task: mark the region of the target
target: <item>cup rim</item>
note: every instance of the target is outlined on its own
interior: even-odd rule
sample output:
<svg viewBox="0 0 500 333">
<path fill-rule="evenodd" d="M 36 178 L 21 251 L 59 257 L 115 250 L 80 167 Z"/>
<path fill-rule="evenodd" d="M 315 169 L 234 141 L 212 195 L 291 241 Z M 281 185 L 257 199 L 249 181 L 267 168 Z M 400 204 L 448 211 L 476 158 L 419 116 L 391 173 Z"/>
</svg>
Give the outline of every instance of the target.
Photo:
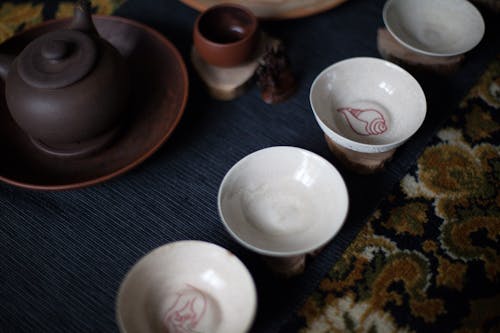
<svg viewBox="0 0 500 333">
<path fill-rule="evenodd" d="M 236 46 L 244 44 L 254 37 L 258 29 L 258 25 L 259 21 L 255 14 L 248 8 L 242 5 L 230 3 L 225 3 L 212 6 L 206 9 L 206 10 L 199 14 L 195 21 L 194 27 L 194 31 L 203 41 L 205 43 L 213 47 L 223 48 L 227 48 Z M 206 14 L 212 11 L 216 10 L 222 8 L 234 8 L 240 10 L 246 14 L 250 18 L 251 22 L 250 29 L 248 33 L 243 38 L 231 43 L 220 43 L 213 41 L 205 36 L 201 30 L 199 26 L 200 22 Z"/>
<path fill-rule="evenodd" d="M 480 37 L 475 41 L 465 48 L 458 50 L 454 52 L 440 52 L 425 50 L 418 47 L 409 43 L 403 39 L 391 28 L 392 24 L 390 22 L 387 17 L 389 8 L 393 5 L 393 3 L 400 0 L 387 0 L 383 7 L 382 14 L 384 25 L 392 36 L 401 44 L 405 47 L 420 54 L 435 57 L 447 57 L 458 56 L 463 54 L 473 49 L 480 43 L 484 36 L 485 30 L 485 23 L 481 13 L 474 4 L 469 1 L 465 0 L 460 0 L 467 5 L 469 10 L 471 14 L 476 16 L 480 20 L 481 24 L 481 31 L 479 34 Z"/>
<path fill-rule="evenodd" d="M 217 203 L 219 216 L 225 228 L 234 239 L 246 248 L 254 252 L 265 256 L 282 258 L 303 255 L 314 251 L 326 245 L 338 234 L 345 224 L 349 213 L 350 204 L 348 188 L 343 177 L 336 167 L 325 158 L 313 152 L 302 148 L 291 146 L 273 146 L 261 149 L 260 149 L 245 156 L 233 165 L 224 176 L 222 181 L 220 184 L 217 199 Z M 320 242 L 300 250 L 288 251 L 277 251 L 262 249 L 246 241 L 239 236 L 230 228 L 222 211 L 222 205 L 221 205 L 224 186 L 227 182 L 229 178 L 239 166 L 246 162 L 247 160 L 256 155 L 268 150 L 292 150 L 296 152 L 304 153 L 326 164 L 333 172 L 335 177 L 339 179 L 341 186 L 342 193 L 345 194 L 346 200 L 345 214 L 339 220 L 340 222 L 336 231 Z"/>
<path fill-rule="evenodd" d="M 323 132 L 336 143 L 348 149 L 359 152 L 368 153 L 379 153 L 389 151 L 398 147 L 404 143 L 419 130 L 425 120 L 427 109 L 427 100 L 424 92 L 418 81 L 407 71 L 401 67 L 393 63 L 383 59 L 372 57 L 353 57 L 336 62 L 322 70 L 315 78 L 311 86 L 309 94 L 309 99 L 310 105 L 316 120 Z M 339 67 L 352 62 L 357 62 L 360 61 L 370 61 L 378 65 L 385 65 L 397 71 L 408 78 L 413 83 L 417 90 L 418 98 L 422 100 L 422 105 L 424 106 L 422 118 L 415 128 L 399 139 L 393 142 L 382 144 L 369 144 L 356 141 L 343 136 L 333 130 L 327 125 L 321 119 L 313 101 L 313 91 L 318 85 L 318 81 L 328 72 L 332 70 L 332 68 Z"/>
</svg>

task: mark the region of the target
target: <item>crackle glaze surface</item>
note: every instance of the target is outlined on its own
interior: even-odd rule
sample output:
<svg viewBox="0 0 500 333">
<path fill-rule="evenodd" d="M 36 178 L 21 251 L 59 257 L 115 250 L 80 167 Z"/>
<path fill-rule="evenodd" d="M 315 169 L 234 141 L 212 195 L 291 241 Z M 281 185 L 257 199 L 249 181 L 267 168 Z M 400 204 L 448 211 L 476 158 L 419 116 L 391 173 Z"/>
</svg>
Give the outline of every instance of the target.
<svg viewBox="0 0 500 333">
<path fill-rule="evenodd" d="M 310 101 L 314 114 L 319 125 L 328 137 L 341 146 L 357 151 L 371 153 L 388 151 L 397 147 L 403 143 L 418 130 L 424 120 L 426 112 L 426 99 L 422 89 L 419 84 L 410 74 L 399 67 L 386 61 L 374 58 L 351 58 L 332 65 L 319 74 L 312 85 L 310 93 Z"/>
<path fill-rule="evenodd" d="M 337 233 L 343 224 L 348 208 L 348 198 L 346 186 L 340 174 L 330 163 L 319 156 L 308 151 L 293 147 L 271 147 L 253 153 L 242 159 L 228 172 L 221 185 L 219 192 L 219 212 L 226 227 L 235 238 L 248 248 L 263 254 L 281 256 L 307 253 L 323 245 Z"/>
</svg>

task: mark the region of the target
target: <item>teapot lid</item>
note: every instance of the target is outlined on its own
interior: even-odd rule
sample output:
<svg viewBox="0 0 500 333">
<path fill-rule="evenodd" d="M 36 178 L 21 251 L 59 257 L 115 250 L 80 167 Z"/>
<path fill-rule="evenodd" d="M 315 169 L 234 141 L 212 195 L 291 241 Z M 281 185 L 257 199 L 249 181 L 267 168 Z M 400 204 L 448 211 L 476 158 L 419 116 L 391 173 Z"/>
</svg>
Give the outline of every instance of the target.
<svg viewBox="0 0 500 333">
<path fill-rule="evenodd" d="M 90 36 L 80 31 L 66 29 L 48 33 L 38 38 L 29 44 L 21 53 L 18 58 L 17 67 L 20 77 L 31 86 L 42 89 L 56 89 L 66 87 L 80 80 L 90 72 L 94 66 L 98 55 L 96 43 Z"/>
</svg>

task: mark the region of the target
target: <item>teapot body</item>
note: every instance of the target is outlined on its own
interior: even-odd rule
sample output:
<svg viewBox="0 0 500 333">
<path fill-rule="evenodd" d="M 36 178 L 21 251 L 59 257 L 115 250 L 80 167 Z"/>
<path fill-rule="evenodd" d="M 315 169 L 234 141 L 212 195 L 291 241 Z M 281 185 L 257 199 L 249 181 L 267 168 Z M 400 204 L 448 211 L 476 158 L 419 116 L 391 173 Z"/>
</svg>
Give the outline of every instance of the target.
<svg viewBox="0 0 500 333">
<path fill-rule="evenodd" d="M 77 0 L 75 3 L 74 16 L 67 29 L 63 29 L 47 32 L 31 41 L 15 59 L 10 55 L 0 55 L 0 77 L 5 80 L 5 93 L 7 106 L 13 119 L 39 149 L 47 153 L 62 157 L 71 157 L 87 155 L 102 148 L 114 139 L 126 111 L 129 88 L 129 74 L 124 57 L 107 41 L 100 37 L 91 17 L 91 4 L 89 0 Z"/>
<path fill-rule="evenodd" d="M 62 145 L 81 143 L 106 133 L 118 126 L 126 109 L 129 81 L 128 72 L 123 58 L 115 48 L 106 41 L 100 38 L 94 38 L 98 51 L 92 70 L 82 78 L 71 84 L 62 88 L 43 88 L 36 87 L 24 80 L 19 70 L 19 59 L 15 60 L 11 66 L 6 82 L 6 99 L 8 108 L 14 120 L 31 138 L 48 146 L 56 147 Z"/>
</svg>

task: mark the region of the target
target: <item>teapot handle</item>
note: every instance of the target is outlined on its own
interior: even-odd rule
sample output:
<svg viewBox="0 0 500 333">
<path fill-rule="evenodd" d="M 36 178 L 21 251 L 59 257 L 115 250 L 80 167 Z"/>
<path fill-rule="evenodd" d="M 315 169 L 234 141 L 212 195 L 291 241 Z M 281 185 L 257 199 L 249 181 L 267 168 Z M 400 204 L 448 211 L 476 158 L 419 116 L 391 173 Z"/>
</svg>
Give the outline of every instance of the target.
<svg viewBox="0 0 500 333">
<path fill-rule="evenodd" d="M 80 31 L 84 33 L 89 33 L 98 34 L 92 19 L 91 4 L 90 0 L 78 0 L 75 5 L 74 10 L 74 15 L 70 25 L 68 29 L 76 30 Z"/>
<path fill-rule="evenodd" d="M 0 78 L 4 80 L 5 81 L 10 70 L 11 65 L 15 58 L 13 55 L 0 54 Z"/>
</svg>

